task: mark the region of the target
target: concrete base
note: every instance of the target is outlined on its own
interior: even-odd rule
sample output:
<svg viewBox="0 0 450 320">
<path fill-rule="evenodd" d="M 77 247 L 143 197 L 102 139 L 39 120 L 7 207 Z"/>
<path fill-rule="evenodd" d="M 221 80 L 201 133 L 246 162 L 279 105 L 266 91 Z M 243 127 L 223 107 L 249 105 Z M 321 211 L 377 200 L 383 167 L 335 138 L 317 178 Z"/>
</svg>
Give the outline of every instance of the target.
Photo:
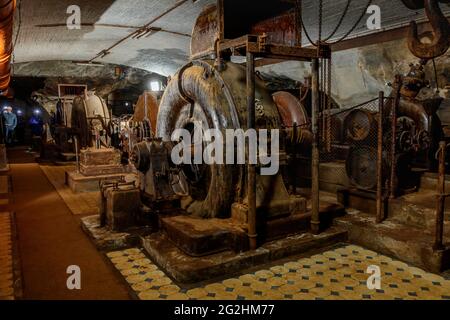
<svg viewBox="0 0 450 320">
<path fill-rule="evenodd" d="M 342 188 L 337 190 L 337 196 L 338 202 L 346 208 L 351 208 L 356 209 L 360 211 L 374 215 L 376 215 L 376 193 L 367 191 L 363 191 L 355 189 L 348 188 L 342 189 Z"/>
<path fill-rule="evenodd" d="M 338 218 L 334 222 L 336 226 L 346 229 L 348 232 L 349 241 L 375 251 L 395 258 L 424 269 L 431 272 L 438 273 L 442 272 L 450 267 L 450 249 L 436 251 L 432 249 L 434 241 L 433 235 L 422 228 L 419 228 L 389 220 L 377 225 L 374 216 L 357 211 L 348 214 L 344 217 Z M 450 239 L 446 238 L 446 244 L 450 243 Z"/>
<path fill-rule="evenodd" d="M 85 176 L 111 175 L 118 174 L 122 174 L 127 172 L 127 168 L 121 164 L 121 155 L 120 151 L 112 148 L 103 148 L 99 149 L 89 148 L 80 151 L 80 172 Z"/>
<path fill-rule="evenodd" d="M 350 184 L 346 171 L 345 166 L 345 161 L 337 161 L 333 162 L 320 162 L 319 175 L 319 184 L 320 190 L 325 192 L 336 193 L 338 189 L 347 188 L 351 185 Z M 297 181 L 298 185 L 297 186 L 302 188 L 306 187 L 310 187 L 311 175 L 311 163 L 309 160 L 301 159 L 298 165 L 298 172 L 297 174 L 301 181 Z M 307 184 L 300 182 L 302 181 L 307 181 Z"/>
<path fill-rule="evenodd" d="M 106 227 L 100 227 L 100 215 L 93 215 L 81 219 L 81 225 L 82 229 L 90 238 L 96 246 L 98 250 L 107 251 L 119 250 L 131 247 L 139 246 L 141 242 L 141 237 L 151 233 L 153 229 L 144 227 L 138 228 L 131 228 L 125 232 L 112 232 Z"/>
<path fill-rule="evenodd" d="M 249 250 L 249 240 L 248 236 L 247 223 L 232 217 L 228 219 L 202 219 L 191 216 L 183 215 L 164 217 L 160 218 L 161 231 L 167 235 L 168 239 L 187 255 L 197 257 L 210 255 L 216 253 L 230 250 L 236 253 L 243 252 Z M 269 219 L 258 219 L 260 220 L 257 226 L 258 240 L 258 244 L 261 245 L 274 240 L 285 238 L 292 235 L 309 232 L 311 225 L 311 212 L 308 212 Z M 345 214 L 344 207 L 335 204 L 321 203 L 320 210 L 320 230 L 325 230 L 330 227 L 334 218 Z"/>
<path fill-rule="evenodd" d="M 136 181 L 138 177 L 134 174 L 130 173 L 111 174 L 91 176 L 86 176 L 79 173 L 75 171 L 66 171 L 65 176 L 65 182 L 71 189 L 75 193 L 91 192 L 96 191 L 100 191 L 99 183 L 103 180 L 118 179 L 124 176 L 126 181 Z"/>
<path fill-rule="evenodd" d="M 374 193 L 348 189 L 338 191 L 338 201 L 349 209 L 349 214 L 334 221 L 335 225 L 346 229 L 349 233 L 349 241 L 373 250 L 435 273 L 438 273 L 450 268 L 450 218 L 450 212 L 445 212 L 444 227 L 444 244 L 447 244 L 447 250 L 433 250 L 436 213 L 436 191 L 424 189 L 417 192 L 407 194 L 395 199 L 388 199 L 384 201 L 384 212 L 386 219 L 382 224 L 375 224 L 376 206 L 376 197 Z M 422 180 L 422 187 L 426 186 L 432 182 L 433 176 L 426 176 Z"/>
<path fill-rule="evenodd" d="M 140 196 L 140 190 L 137 188 L 129 188 L 125 189 L 119 187 L 117 191 L 115 188 L 110 188 L 102 192 L 102 198 L 100 210 L 100 218 L 103 224 L 106 224 L 110 230 L 117 232 L 121 232 L 130 228 L 137 224 L 136 222 L 136 218 L 139 214 L 141 205 Z"/>
<path fill-rule="evenodd" d="M 308 233 L 300 234 L 275 241 L 266 244 L 256 250 L 238 253 L 231 250 L 202 257 L 194 257 L 187 255 L 168 239 L 164 233 L 156 233 L 142 239 L 143 246 L 154 262 L 158 264 L 169 276 L 179 283 L 190 284 L 225 276 L 244 271 L 251 268 L 294 255 L 304 253 L 310 250 L 321 248 L 333 245 L 347 240 L 347 233 L 341 229 L 337 228 L 332 228 L 317 236 Z"/>
<path fill-rule="evenodd" d="M 245 225 L 235 225 L 231 219 L 202 219 L 189 216 L 176 216 L 161 218 L 161 225 L 162 229 L 171 241 L 186 254 L 192 256 L 204 256 L 219 252 L 230 250 L 237 252 L 248 250 L 248 237 L 245 229 Z"/>
</svg>

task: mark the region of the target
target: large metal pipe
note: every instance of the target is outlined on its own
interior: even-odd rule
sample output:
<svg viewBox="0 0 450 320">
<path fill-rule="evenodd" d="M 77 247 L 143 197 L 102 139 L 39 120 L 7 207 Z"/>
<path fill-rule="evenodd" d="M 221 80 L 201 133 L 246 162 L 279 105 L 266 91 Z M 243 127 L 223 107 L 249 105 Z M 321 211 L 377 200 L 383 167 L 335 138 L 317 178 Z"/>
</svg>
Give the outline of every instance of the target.
<svg viewBox="0 0 450 320">
<path fill-rule="evenodd" d="M 7 95 L 11 77 L 11 57 L 13 49 L 12 39 L 13 33 L 13 25 L 14 13 L 16 6 L 16 0 L 0 0 L 0 95 Z"/>
<path fill-rule="evenodd" d="M 399 116 L 405 116 L 411 118 L 415 123 L 416 127 L 418 131 L 425 131 L 430 132 L 431 130 L 429 116 L 424 108 L 423 103 L 419 101 L 406 99 L 401 98 L 399 102 L 397 112 Z"/>
</svg>

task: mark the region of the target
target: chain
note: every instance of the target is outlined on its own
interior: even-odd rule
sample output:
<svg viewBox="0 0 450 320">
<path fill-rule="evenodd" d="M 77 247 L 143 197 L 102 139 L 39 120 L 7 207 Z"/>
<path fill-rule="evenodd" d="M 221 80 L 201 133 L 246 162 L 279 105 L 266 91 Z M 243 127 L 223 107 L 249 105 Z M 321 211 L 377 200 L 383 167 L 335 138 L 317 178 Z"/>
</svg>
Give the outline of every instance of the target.
<svg viewBox="0 0 450 320">
<path fill-rule="evenodd" d="M 319 106 L 320 116 L 321 128 L 320 126 L 321 132 L 321 141 L 324 142 L 325 132 L 324 110 L 323 105 L 324 107 L 323 100 L 323 88 L 324 80 L 323 82 L 324 74 L 324 69 L 323 65 L 324 61 L 321 57 L 319 60 Z"/>
<path fill-rule="evenodd" d="M 319 0 L 319 19 L 318 36 L 318 40 L 317 45 L 320 45 L 322 41 L 322 33 L 323 15 L 323 0 Z"/>
<path fill-rule="evenodd" d="M 369 7 L 372 4 L 373 0 L 369 0 L 363 11 L 361 15 L 353 26 L 340 38 L 336 41 L 331 43 L 327 41 L 335 35 L 342 24 L 344 19 L 348 12 L 352 0 L 347 0 L 346 6 L 335 28 L 331 34 L 326 38 L 322 40 L 323 16 L 323 0 L 319 0 L 319 24 L 318 28 L 319 30 L 319 34 L 318 41 L 314 42 L 311 37 L 305 26 L 303 19 L 303 13 L 301 10 L 301 0 L 296 0 L 295 4 L 299 14 L 299 18 L 300 28 L 298 29 L 303 30 L 306 37 L 310 44 L 317 47 L 320 44 L 336 44 L 346 39 L 358 26 L 366 14 Z"/>
<path fill-rule="evenodd" d="M 331 153 L 331 144 L 332 134 L 331 129 L 332 131 L 331 125 L 332 127 L 331 118 L 332 98 L 331 94 L 332 80 L 331 78 L 332 74 L 332 60 L 330 56 L 330 59 L 327 59 L 328 64 L 327 69 L 328 72 L 327 77 L 327 94 L 328 98 L 327 107 L 328 112 L 327 113 L 327 151 Z"/>
<path fill-rule="evenodd" d="M 329 40 L 336 34 L 338 30 L 341 26 L 343 22 L 344 18 L 346 15 L 349 9 L 351 2 L 351 0 L 347 0 L 347 3 L 343 13 L 341 16 L 339 21 L 335 28 L 327 38 L 323 40 L 323 42 L 327 42 Z"/>
</svg>

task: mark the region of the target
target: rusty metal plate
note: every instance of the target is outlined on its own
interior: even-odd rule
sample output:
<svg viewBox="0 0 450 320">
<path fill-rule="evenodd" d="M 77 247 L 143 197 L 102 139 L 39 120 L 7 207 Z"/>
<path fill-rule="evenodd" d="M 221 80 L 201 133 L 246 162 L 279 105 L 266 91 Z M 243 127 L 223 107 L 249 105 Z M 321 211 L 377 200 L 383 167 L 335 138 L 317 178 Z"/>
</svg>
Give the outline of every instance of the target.
<svg viewBox="0 0 450 320">
<path fill-rule="evenodd" d="M 274 44 L 290 46 L 294 46 L 300 42 L 300 37 L 297 31 L 295 11 L 291 11 L 283 14 L 279 16 L 262 21 L 255 24 L 251 29 L 251 34 L 256 34 L 261 35 L 266 34 L 267 37 L 266 42 L 269 44 Z"/>
<path fill-rule="evenodd" d="M 376 136 L 377 129 L 376 126 L 376 121 L 374 115 L 368 111 L 364 110 L 354 110 L 346 117 L 345 122 L 345 131 L 349 139 L 353 141 L 363 141 L 367 139 L 372 135 Z"/>
<path fill-rule="evenodd" d="M 214 51 L 214 44 L 219 35 L 219 28 L 217 16 L 217 7 L 214 5 L 210 5 L 203 10 L 200 14 L 196 21 L 195 25 L 193 29 L 191 43 L 191 56 L 193 56 L 210 51 Z"/>
<path fill-rule="evenodd" d="M 303 126 L 308 124 L 309 122 L 308 116 L 306 111 L 300 100 L 288 92 L 280 91 L 273 94 L 273 98 L 276 105 L 279 111 L 282 120 L 285 127 L 293 127 L 295 122 L 298 126 Z"/>
<path fill-rule="evenodd" d="M 146 92 L 140 96 L 136 105 L 135 110 L 133 117 L 133 121 L 140 122 L 144 122 L 145 119 L 150 122 L 153 135 L 157 134 L 156 133 L 156 128 L 157 116 L 159 108 L 158 102 L 156 98 L 151 92 Z"/>
</svg>

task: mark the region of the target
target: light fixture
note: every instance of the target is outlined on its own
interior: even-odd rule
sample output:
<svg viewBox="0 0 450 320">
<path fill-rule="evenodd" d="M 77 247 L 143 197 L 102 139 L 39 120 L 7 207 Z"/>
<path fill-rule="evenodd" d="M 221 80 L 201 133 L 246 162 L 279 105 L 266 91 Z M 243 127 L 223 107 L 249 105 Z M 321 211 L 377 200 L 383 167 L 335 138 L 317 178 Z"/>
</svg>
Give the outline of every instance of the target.
<svg viewBox="0 0 450 320">
<path fill-rule="evenodd" d="M 121 67 L 117 66 L 115 68 L 115 76 L 117 77 L 121 76 L 123 71 Z"/>
<path fill-rule="evenodd" d="M 20 115 L 22 115 L 22 110 L 17 110 L 17 114 Z"/>
<path fill-rule="evenodd" d="M 34 112 L 34 114 L 38 115 L 42 112 L 38 109 L 35 109 Z"/>
<path fill-rule="evenodd" d="M 153 92 L 157 92 L 161 91 L 161 83 L 158 81 L 151 81 L 150 84 L 150 90 Z"/>
</svg>

